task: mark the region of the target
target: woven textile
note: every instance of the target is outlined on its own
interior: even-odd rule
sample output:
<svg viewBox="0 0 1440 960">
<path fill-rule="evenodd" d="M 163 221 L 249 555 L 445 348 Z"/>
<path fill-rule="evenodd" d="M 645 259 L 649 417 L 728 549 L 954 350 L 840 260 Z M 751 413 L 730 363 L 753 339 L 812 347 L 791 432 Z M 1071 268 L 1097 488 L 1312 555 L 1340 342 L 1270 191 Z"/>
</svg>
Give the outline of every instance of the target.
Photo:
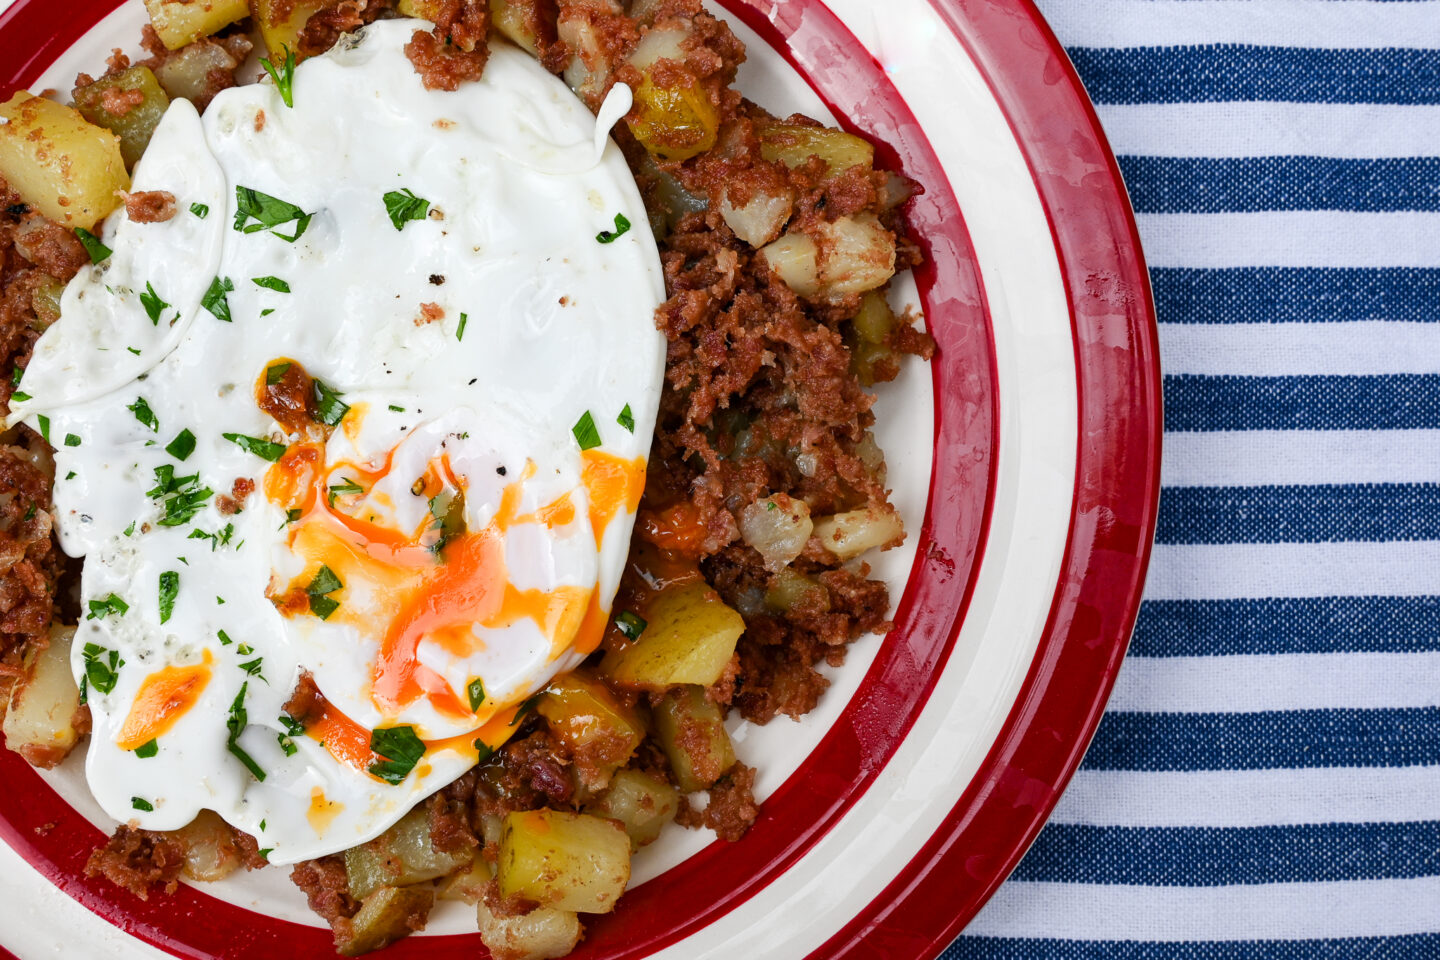
<svg viewBox="0 0 1440 960">
<path fill-rule="evenodd" d="M 946 960 L 1398 960 L 1440 958 L 1440 136 L 1440 3 L 1435 0 L 1050 0 L 1041 4 L 1095 101 L 1130 190 L 1148 256 L 1159 315 L 1165 386 L 1164 490 L 1150 581 L 1129 656 L 1095 741 L 1054 816 L 1009 881 L 944 956 Z"/>
</svg>

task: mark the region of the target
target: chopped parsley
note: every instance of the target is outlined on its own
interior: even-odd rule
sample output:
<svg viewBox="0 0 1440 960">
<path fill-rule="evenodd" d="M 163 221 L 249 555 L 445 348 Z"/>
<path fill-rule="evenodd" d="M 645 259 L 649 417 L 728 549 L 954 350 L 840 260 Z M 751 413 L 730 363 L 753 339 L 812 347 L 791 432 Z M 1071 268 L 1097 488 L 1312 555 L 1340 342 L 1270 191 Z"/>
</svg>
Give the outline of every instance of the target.
<svg viewBox="0 0 1440 960">
<path fill-rule="evenodd" d="M 16 365 L 13 368 L 11 377 L 12 385 L 18 387 L 23 376 L 24 369 Z"/>
<path fill-rule="evenodd" d="M 322 565 L 306 590 L 309 597 L 309 604 L 311 612 L 322 620 L 326 620 L 337 610 L 340 603 L 327 595 L 342 588 L 343 584 L 328 566 Z"/>
<path fill-rule="evenodd" d="M 573 426 L 572 431 L 582 451 L 597 447 L 602 443 L 598 430 L 591 412 L 587 410 Z"/>
<path fill-rule="evenodd" d="M 236 185 L 237 210 L 234 222 L 234 230 L 248 234 L 268 230 L 281 239 L 293 243 L 303 235 L 314 215 L 303 211 L 300 207 L 248 187 Z M 294 223 L 294 234 L 288 235 L 280 232 L 277 228 L 289 223 Z"/>
<path fill-rule="evenodd" d="M 22 518 L 22 522 L 28 522 L 35 516 L 37 509 L 35 504 L 31 502 L 26 512 Z"/>
<path fill-rule="evenodd" d="M 630 611 L 624 611 L 616 617 L 615 623 L 620 632 L 627 640 L 634 641 L 638 639 L 648 625 L 647 621 Z"/>
<path fill-rule="evenodd" d="M 343 395 L 316 378 L 313 382 L 316 402 L 316 416 L 322 424 L 333 426 L 339 424 L 350 408 L 339 398 Z"/>
<path fill-rule="evenodd" d="M 165 511 L 165 517 L 157 522 L 163 526 L 178 526 L 189 521 L 204 505 L 213 492 L 209 487 L 200 487 L 198 474 L 180 477 L 174 476 L 174 465 L 165 464 L 153 469 L 157 485 L 147 492 L 147 496 L 161 503 Z"/>
<path fill-rule="evenodd" d="M 477 751 L 477 763 L 482 763 L 490 758 L 495 753 L 494 748 L 491 747 L 482 740 L 477 738 L 474 742 L 474 746 Z"/>
<path fill-rule="evenodd" d="M 139 758 L 146 759 L 156 756 L 158 752 L 158 743 L 156 739 L 152 739 L 134 750 L 135 755 Z"/>
<path fill-rule="evenodd" d="M 105 694 L 112 693 L 118 678 L 118 671 L 125 663 L 117 651 L 107 649 L 93 643 L 87 643 L 83 649 L 83 656 L 85 672 L 85 680 L 89 687 Z"/>
<path fill-rule="evenodd" d="M 369 749 L 383 759 L 367 768 L 371 774 L 389 784 L 397 785 L 404 781 L 425 753 L 425 744 L 418 736 L 412 726 L 407 725 L 373 730 Z"/>
<path fill-rule="evenodd" d="M 478 710 L 480 706 L 485 700 L 485 693 L 482 678 L 476 678 L 471 680 L 467 687 L 468 698 L 472 711 Z"/>
<path fill-rule="evenodd" d="M 267 58 L 261 58 L 260 63 L 266 72 L 274 82 L 283 101 L 287 107 L 293 108 L 293 83 L 296 60 L 295 54 L 286 44 L 283 48 L 285 54 L 285 58 L 278 68 Z"/>
<path fill-rule="evenodd" d="M 224 528 L 214 533 L 207 532 L 197 528 L 189 534 L 188 539 L 209 539 L 211 543 L 213 552 L 221 546 L 229 545 L 234 532 L 234 523 L 227 523 Z"/>
<path fill-rule="evenodd" d="M 124 536 L 128 537 L 132 536 L 136 525 L 136 521 L 132 520 L 123 533 Z"/>
<path fill-rule="evenodd" d="M 226 295 L 234 290 L 234 283 L 230 278 L 217 276 L 213 280 L 201 302 L 201 306 L 211 313 L 218 319 L 225 322 L 232 322 L 232 317 Z"/>
<path fill-rule="evenodd" d="M 618 416 L 616 422 L 625 429 L 633 434 L 635 429 L 635 421 L 629 404 L 627 403 Z"/>
<path fill-rule="evenodd" d="M 125 408 L 131 411 L 140 423 L 148 427 L 153 431 L 158 432 L 158 419 L 149 406 L 144 397 L 137 397 L 136 401 Z"/>
<path fill-rule="evenodd" d="M 328 489 L 328 500 L 329 506 L 333 507 L 338 496 L 356 494 L 360 494 L 364 492 L 363 488 L 348 477 L 342 479 L 343 483 L 330 485 Z"/>
<path fill-rule="evenodd" d="M 632 225 L 628 219 L 622 214 L 616 213 L 614 220 L 614 231 L 602 231 L 595 236 L 598 243 L 607 244 L 611 243 L 629 231 Z"/>
<path fill-rule="evenodd" d="M 154 808 L 152 803 L 140 797 L 132 797 L 132 807 L 137 810 L 145 812 L 152 812 Z"/>
<path fill-rule="evenodd" d="M 37 414 L 37 420 L 41 434 L 46 443 L 50 443 L 50 419 L 47 415 L 41 414 Z"/>
<path fill-rule="evenodd" d="M 82 437 L 72 433 L 67 433 L 63 441 L 65 446 L 70 447 L 79 447 L 82 443 Z"/>
<path fill-rule="evenodd" d="M 142 351 L 136 348 L 132 347 L 126 347 L 127 351 L 137 356 L 140 356 Z"/>
<path fill-rule="evenodd" d="M 217 631 L 217 636 L 222 645 L 229 645 L 234 643 L 225 631 L 222 629 Z"/>
<path fill-rule="evenodd" d="M 286 756 L 294 756 L 298 749 L 293 740 L 294 737 L 303 736 L 307 730 L 304 725 L 287 714 L 281 714 L 277 719 L 281 725 L 285 728 L 284 732 L 277 733 L 277 740 Z"/>
<path fill-rule="evenodd" d="M 205 219 L 208 215 L 210 209 L 208 205 L 196 202 L 190 205 L 190 212 L 198 218 Z"/>
<path fill-rule="evenodd" d="M 105 245 L 91 232 L 83 228 L 77 228 L 75 232 L 77 237 L 88 254 L 93 264 L 101 263 L 112 255 L 112 250 Z"/>
<path fill-rule="evenodd" d="M 391 411 L 398 412 L 406 412 L 406 409 L 402 406 L 394 404 L 390 404 L 387 408 Z"/>
<path fill-rule="evenodd" d="M 174 604 L 178 594 L 180 580 L 178 571 L 164 571 L 159 576 L 158 586 L 159 598 L 159 623 L 164 624 L 169 620 L 173 612 Z"/>
<path fill-rule="evenodd" d="M 462 312 L 460 316 L 460 321 L 457 330 L 457 341 L 463 341 L 464 332 L 468 323 L 468 313 Z"/>
<path fill-rule="evenodd" d="M 383 199 L 386 211 L 396 230 L 402 230 L 407 222 L 422 220 L 426 217 L 430 206 L 429 201 L 416 196 L 410 189 L 406 188 L 401 191 L 386 192 Z"/>
<path fill-rule="evenodd" d="M 67 480 L 74 479 L 77 475 L 76 471 L 72 470 L 67 473 L 65 479 Z"/>
<path fill-rule="evenodd" d="M 249 662 L 239 664 L 239 668 L 249 676 L 259 676 L 262 668 L 263 657 Z M 263 680 L 263 676 L 259 677 Z"/>
<path fill-rule="evenodd" d="M 266 384 L 271 386 L 279 384 L 290 369 L 292 364 L 287 361 L 267 367 L 266 373 Z"/>
<path fill-rule="evenodd" d="M 122 616 L 128 611 L 129 605 L 118 595 L 112 593 L 107 597 L 100 600 L 88 600 L 89 613 L 86 620 L 101 619 L 112 614 Z"/>
<path fill-rule="evenodd" d="M 248 687 L 248 680 L 243 684 L 231 706 L 226 725 L 228 730 L 227 749 L 260 781 L 264 781 L 266 774 L 256 763 L 238 744 L 238 739 L 248 724 L 248 716 L 244 705 L 244 701 Z"/>
<path fill-rule="evenodd" d="M 523 702 L 513 716 L 508 726 L 515 727 L 531 711 L 536 707 L 540 699 L 540 693 Z"/>
<path fill-rule="evenodd" d="M 196 438 L 189 429 L 185 427 L 165 448 L 166 452 L 180 461 L 186 460 L 196 447 Z"/>
<path fill-rule="evenodd" d="M 12 393 L 11 399 L 15 402 L 24 402 L 30 400 L 31 398 L 30 394 L 17 390 Z"/>
<path fill-rule="evenodd" d="M 265 317 L 275 312 L 273 308 L 265 308 L 260 312 L 260 316 Z"/>
<path fill-rule="evenodd" d="M 283 293 L 290 293 L 291 289 L 287 282 L 275 276 L 266 276 L 262 277 L 252 278 L 252 283 L 260 287 Z"/>
<path fill-rule="evenodd" d="M 147 281 L 145 292 L 140 294 L 140 299 L 147 315 L 151 320 L 153 325 L 158 326 L 159 319 L 164 309 L 172 307 L 169 303 L 163 300 L 155 291 L 152 284 Z"/>
<path fill-rule="evenodd" d="M 261 457 L 271 462 L 276 462 L 282 457 L 286 449 L 285 445 L 262 439 L 234 433 L 224 433 L 223 438 L 232 442 L 248 452 Z"/>
</svg>

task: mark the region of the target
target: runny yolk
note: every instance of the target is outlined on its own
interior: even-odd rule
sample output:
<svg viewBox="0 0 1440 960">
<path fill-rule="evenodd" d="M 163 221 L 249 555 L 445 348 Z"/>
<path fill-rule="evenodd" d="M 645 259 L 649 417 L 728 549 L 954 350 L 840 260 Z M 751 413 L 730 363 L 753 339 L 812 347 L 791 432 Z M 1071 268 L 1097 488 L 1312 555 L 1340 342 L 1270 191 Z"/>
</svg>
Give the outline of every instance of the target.
<svg viewBox="0 0 1440 960">
<path fill-rule="evenodd" d="M 627 460 L 599 450 L 583 451 L 582 481 L 586 488 L 589 500 L 589 514 L 597 546 L 602 542 L 606 528 L 622 507 L 632 513 L 636 511 L 644 489 L 645 477 L 645 461 L 643 457 Z"/>
<path fill-rule="evenodd" d="M 196 704 L 212 676 L 213 655 L 206 649 L 201 663 L 184 666 L 168 666 L 147 676 L 138 690 L 116 741 L 122 750 L 133 750 L 168 732 L 180 718 Z"/>
<path fill-rule="evenodd" d="M 307 818 L 317 835 L 325 834 L 332 822 L 344 809 L 344 804 L 337 801 L 333 801 L 326 798 L 323 788 L 317 785 L 312 787 L 310 805 L 307 811 Z"/>
</svg>

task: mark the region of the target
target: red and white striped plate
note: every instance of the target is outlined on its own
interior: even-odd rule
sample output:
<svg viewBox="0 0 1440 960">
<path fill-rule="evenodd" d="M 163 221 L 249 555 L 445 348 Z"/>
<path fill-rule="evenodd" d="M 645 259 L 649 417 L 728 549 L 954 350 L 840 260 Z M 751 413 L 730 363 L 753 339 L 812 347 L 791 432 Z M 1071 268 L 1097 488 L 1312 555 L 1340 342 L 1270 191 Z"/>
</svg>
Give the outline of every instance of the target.
<svg viewBox="0 0 1440 960">
<path fill-rule="evenodd" d="M 1014 867 L 1059 797 L 1097 725 L 1137 611 L 1157 508 L 1161 409 L 1153 308 L 1133 221 L 1118 170 L 1072 67 L 1030 0 L 722 0 L 715 7 L 748 45 L 739 88 L 780 116 L 797 110 L 873 137 L 878 161 L 924 184 L 910 211 L 929 258 L 900 295 L 920 304 L 941 350 L 929 366 L 915 362 L 881 394 L 878 431 L 910 540 L 875 564 L 898 600 L 894 633 L 858 643 L 816 712 L 801 723 L 734 724 L 738 754 L 760 770 L 761 819 L 738 845 L 678 829 L 637 857 L 634 887 L 613 914 L 592 920 L 574 960 L 871 958 L 929 960 L 944 948 Z M 87 854 L 112 827 L 86 794 L 79 756 L 45 774 L 0 751 L 0 902 L 4 903 L 0 942 L 23 957 L 332 958 L 330 936 L 279 869 L 142 901 L 82 873 Z M 0 0 L 0 98 L 16 87 L 68 89 L 78 71 L 98 72 L 111 47 L 133 48 L 145 15 L 140 0 Z M 482 955 L 470 909 L 445 904 L 425 933 L 388 948 L 389 959 Z"/>
</svg>

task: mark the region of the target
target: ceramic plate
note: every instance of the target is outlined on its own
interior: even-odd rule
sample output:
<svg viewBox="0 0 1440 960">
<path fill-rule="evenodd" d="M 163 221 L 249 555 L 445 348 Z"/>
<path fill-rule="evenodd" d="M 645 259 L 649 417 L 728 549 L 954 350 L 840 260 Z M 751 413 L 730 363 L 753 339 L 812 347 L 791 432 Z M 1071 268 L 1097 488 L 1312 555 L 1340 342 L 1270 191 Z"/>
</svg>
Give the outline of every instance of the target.
<svg viewBox="0 0 1440 960">
<path fill-rule="evenodd" d="M 796 110 L 875 139 L 878 165 L 901 170 L 925 187 L 908 210 L 929 257 L 895 295 L 919 307 L 940 348 L 932 364 L 913 363 L 880 393 L 877 432 L 910 538 L 875 564 L 896 599 L 894 632 L 858 642 L 816 711 L 801 722 L 731 723 L 740 758 L 758 769 L 762 816 L 739 844 L 718 843 L 707 833 L 677 830 L 636 857 L 632 889 L 613 914 L 591 920 L 574 960 L 871 958 L 929 960 L 940 952 L 1014 867 L 1059 797 L 1097 725 L 1136 614 L 1158 503 L 1160 396 L 1153 309 L 1135 229 L 1119 173 L 1072 67 L 1030 0 L 723 0 L 715 6 L 749 48 L 738 88 L 779 116 Z M 114 828 L 87 796 L 79 754 L 43 773 L 0 750 L 0 895 L 7 906 L 0 942 L 20 956 L 333 958 L 329 934 L 279 868 L 143 901 L 82 873 L 87 854 Z M 145 12 L 139 0 L 0 0 L 0 98 L 17 88 L 69 90 L 77 71 L 99 73 L 112 46 L 134 51 Z M 386 950 L 386 959 L 482 955 L 472 910 L 451 902 L 437 909 L 428 930 Z"/>
</svg>

